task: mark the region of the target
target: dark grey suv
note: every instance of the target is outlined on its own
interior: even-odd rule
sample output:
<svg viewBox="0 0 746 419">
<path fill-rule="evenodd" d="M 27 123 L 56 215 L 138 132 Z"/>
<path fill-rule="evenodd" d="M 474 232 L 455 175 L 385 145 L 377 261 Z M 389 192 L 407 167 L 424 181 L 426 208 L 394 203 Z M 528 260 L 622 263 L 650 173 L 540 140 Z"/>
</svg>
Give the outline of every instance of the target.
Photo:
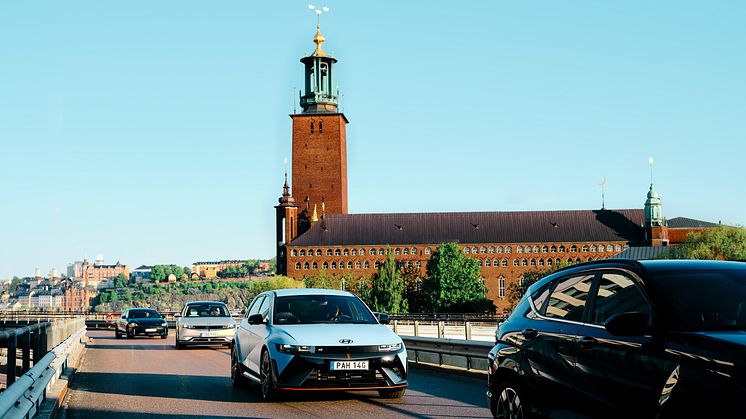
<svg viewBox="0 0 746 419">
<path fill-rule="evenodd" d="M 746 262 L 660 260 L 654 261 L 605 260 L 576 265 L 559 271 L 533 284 L 511 315 L 499 328 L 497 345 L 489 353 L 488 399 L 494 417 L 521 418 L 568 412 L 594 417 L 746 417 Z"/>
</svg>

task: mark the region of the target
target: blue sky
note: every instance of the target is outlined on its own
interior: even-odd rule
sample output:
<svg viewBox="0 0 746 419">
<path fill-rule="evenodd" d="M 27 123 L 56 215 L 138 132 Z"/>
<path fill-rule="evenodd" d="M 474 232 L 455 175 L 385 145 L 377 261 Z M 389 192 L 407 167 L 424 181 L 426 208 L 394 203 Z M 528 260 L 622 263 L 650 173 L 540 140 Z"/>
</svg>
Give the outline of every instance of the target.
<svg viewBox="0 0 746 419">
<path fill-rule="evenodd" d="M 351 212 L 392 212 L 599 209 L 601 178 L 606 177 L 607 208 L 642 208 L 649 182 L 647 156 L 653 156 L 656 189 L 663 195 L 664 214 L 746 225 L 744 186 L 746 137 L 746 3 L 677 1 L 375 2 L 327 1 L 332 13 L 321 17 L 326 49 L 338 58 L 335 78 L 343 93 L 342 108 L 348 118 L 349 207 Z M 283 158 L 290 155 L 290 113 L 303 77 L 299 58 L 312 52 L 315 19 L 304 1 L 262 2 L 236 1 L 81 1 L 0 2 L 0 278 L 32 274 L 36 265 L 44 272 L 101 252 L 108 261 L 137 265 L 273 256 L 274 209 L 282 185 Z"/>
</svg>

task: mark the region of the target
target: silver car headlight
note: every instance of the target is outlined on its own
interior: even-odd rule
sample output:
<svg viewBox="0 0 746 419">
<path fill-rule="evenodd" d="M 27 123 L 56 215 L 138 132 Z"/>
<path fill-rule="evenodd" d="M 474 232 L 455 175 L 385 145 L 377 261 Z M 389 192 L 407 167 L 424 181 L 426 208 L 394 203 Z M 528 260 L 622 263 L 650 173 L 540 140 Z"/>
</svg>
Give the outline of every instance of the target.
<svg viewBox="0 0 746 419">
<path fill-rule="evenodd" d="M 299 345 L 281 344 L 276 344 L 276 347 L 279 352 L 292 354 L 299 353 L 307 353 L 312 352 L 312 347 Z"/>
<path fill-rule="evenodd" d="M 391 344 L 379 345 L 379 351 L 382 352 L 386 352 L 397 351 L 401 349 L 402 347 L 402 343 L 400 342 L 401 343 Z"/>
<path fill-rule="evenodd" d="M 134 328 L 138 326 L 139 325 L 135 322 L 131 322 L 127 324 L 129 328 Z"/>
</svg>

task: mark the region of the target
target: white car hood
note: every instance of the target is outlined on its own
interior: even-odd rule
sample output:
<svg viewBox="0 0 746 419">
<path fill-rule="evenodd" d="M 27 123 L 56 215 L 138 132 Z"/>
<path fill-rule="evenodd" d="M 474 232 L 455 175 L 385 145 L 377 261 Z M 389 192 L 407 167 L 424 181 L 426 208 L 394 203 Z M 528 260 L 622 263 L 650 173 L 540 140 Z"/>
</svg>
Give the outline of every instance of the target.
<svg viewBox="0 0 746 419">
<path fill-rule="evenodd" d="M 395 334 L 386 326 L 378 324 L 310 324 L 308 325 L 289 325 L 275 326 L 276 332 L 280 335 L 286 335 L 292 338 L 297 345 L 320 346 L 332 346 L 347 345 L 351 346 L 368 345 L 394 344 L 401 342 L 401 338 Z M 352 342 L 341 343 L 340 340 L 352 340 Z"/>
<path fill-rule="evenodd" d="M 183 317 L 179 319 L 179 324 L 184 324 L 202 326 L 225 326 L 230 325 L 235 326 L 236 322 L 232 318 L 228 317 Z"/>
</svg>

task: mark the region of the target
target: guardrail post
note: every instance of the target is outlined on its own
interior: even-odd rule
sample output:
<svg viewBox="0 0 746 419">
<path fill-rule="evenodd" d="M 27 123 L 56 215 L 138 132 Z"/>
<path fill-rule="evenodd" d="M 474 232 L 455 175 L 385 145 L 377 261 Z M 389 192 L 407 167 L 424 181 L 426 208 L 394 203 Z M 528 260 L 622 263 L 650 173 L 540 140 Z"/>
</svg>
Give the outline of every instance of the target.
<svg viewBox="0 0 746 419">
<path fill-rule="evenodd" d="M 464 325 L 465 329 L 465 339 L 467 340 L 471 340 L 472 338 L 472 327 L 471 322 L 466 321 Z"/>
<path fill-rule="evenodd" d="M 30 341 L 31 329 L 27 327 L 21 335 L 21 342 L 20 342 L 22 350 L 22 374 L 28 372 L 30 368 Z"/>
<path fill-rule="evenodd" d="M 414 323 L 414 336 L 419 336 L 419 321 L 415 320 Z"/>
<path fill-rule="evenodd" d="M 444 321 L 438 321 L 437 326 L 437 334 L 438 338 L 442 339 L 445 338 L 445 325 Z"/>
<path fill-rule="evenodd" d="M 7 354 L 6 377 L 6 383 L 8 387 L 16 381 L 16 361 L 17 339 L 15 330 L 8 330 Z"/>
<path fill-rule="evenodd" d="M 39 347 L 40 351 L 40 359 L 42 358 L 41 357 L 45 356 L 48 351 L 47 342 L 47 326 L 45 323 L 40 329 L 40 343 Z"/>
<path fill-rule="evenodd" d="M 398 333 L 398 320 L 393 320 L 393 331 L 395 334 Z"/>
</svg>

